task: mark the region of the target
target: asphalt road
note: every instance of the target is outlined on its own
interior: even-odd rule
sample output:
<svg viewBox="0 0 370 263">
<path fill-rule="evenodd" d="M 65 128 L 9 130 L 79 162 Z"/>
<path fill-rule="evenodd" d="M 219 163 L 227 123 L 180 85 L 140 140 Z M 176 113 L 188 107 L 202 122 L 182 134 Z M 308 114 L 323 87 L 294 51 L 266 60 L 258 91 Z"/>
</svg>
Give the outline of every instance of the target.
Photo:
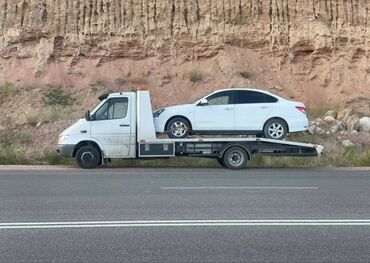
<svg viewBox="0 0 370 263">
<path fill-rule="evenodd" d="M 370 170 L 255 170 L 233 171 L 221 169 L 99 169 L 92 171 L 73 170 L 59 171 L 0 171 L 0 262 L 357 262 L 370 262 Z"/>
</svg>

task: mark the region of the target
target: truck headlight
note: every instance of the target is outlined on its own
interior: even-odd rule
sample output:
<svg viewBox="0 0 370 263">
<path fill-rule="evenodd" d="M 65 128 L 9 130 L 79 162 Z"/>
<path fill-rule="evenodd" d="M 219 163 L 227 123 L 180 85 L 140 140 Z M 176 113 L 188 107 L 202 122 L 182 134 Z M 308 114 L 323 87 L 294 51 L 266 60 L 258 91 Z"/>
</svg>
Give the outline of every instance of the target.
<svg viewBox="0 0 370 263">
<path fill-rule="evenodd" d="M 160 109 L 154 112 L 153 115 L 154 118 L 158 117 L 165 111 L 164 107 L 163 109 Z"/>
<path fill-rule="evenodd" d="M 63 142 L 63 141 L 67 140 L 69 136 L 67 135 L 60 135 L 59 137 L 58 144 L 62 144 Z"/>
</svg>

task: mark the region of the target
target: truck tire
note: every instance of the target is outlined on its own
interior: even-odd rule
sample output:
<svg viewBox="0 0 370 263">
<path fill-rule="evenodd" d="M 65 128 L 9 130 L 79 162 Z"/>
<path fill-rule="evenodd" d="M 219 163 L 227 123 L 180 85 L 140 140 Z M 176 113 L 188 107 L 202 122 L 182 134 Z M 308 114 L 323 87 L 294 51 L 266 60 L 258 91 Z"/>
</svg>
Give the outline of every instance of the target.
<svg viewBox="0 0 370 263">
<path fill-rule="evenodd" d="M 99 166 L 101 157 L 99 151 L 94 147 L 89 145 L 81 147 L 77 152 L 76 155 L 76 161 L 79 166 L 80 167 L 84 169 L 93 169 Z"/>
<path fill-rule="evenodd" d="M 281 119 L 272 119 L 268 121 L 267 122 L 264 127 L 263 134 L 265 138 L 278 140 L 282 140 L 286 139 L 287 135 L 287 129 L 288 131 L 287 125 L 285 121 Z"/>
<path fill-rule="evenodd" d="M 180 117 L 175 117 L 177 118 L 173 118 L 168 124 L 167 123 L 166 130 L 168 137 L 175 139 L 179 139 L 186 138 L 189 134 L 191 129 L 190 126 L 189 122 L 184 118 Z"/>
<path fill-rule="evenodd" d="M 245 168 L 246 165 L 249 159 L 248 154 L 243 148 L 238 146 L 234 146 L 227 150 L 224 154 L 222 160 L 226 168 L 234 170 L 239 170 Z"/>
<path fill-rule="evenodd" d="M 217 162 L 223 167 L 225 168 L 225 163 L 224 163 L 222 158 L 217 158 Z"/>
</svg>

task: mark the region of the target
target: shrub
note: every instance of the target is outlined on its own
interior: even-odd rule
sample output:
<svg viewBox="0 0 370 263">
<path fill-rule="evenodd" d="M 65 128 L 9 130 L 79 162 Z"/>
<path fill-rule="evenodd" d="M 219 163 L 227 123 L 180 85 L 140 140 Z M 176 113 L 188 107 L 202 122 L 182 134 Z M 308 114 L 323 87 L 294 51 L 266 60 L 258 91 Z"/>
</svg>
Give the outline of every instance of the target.
<svg viewBox="0 0 370 263">
<path fill-rule="evenodd" d="M 105 82 L 105 80 L 101 78 L 97 78 L 95 81 L 95 85 L 97 85 L 104 86 Z"/>
<path fill-rule="evenodd" d="M 25 124 L 30 125 L 28 126 L 36 127 L 39 122 L 40 122 L 40 118 L 39 114 L 31 113 L 30 114 L 26 113 L 25 116 L 26 114 Z"/>
<path fill-rule="evenodd" d="M 239 74 L 242 78 L 247 79 L 250 77 L 249 73 L 245 71 L 241 71 L 243 72 L 239 72 Z"/>
<path fill-rule="evenodd" d="M 196 69 L 191 70 L 188 74 L 189 80 L 194 83 L 196 83 L 202 81 L 203 77 L 203 75 L 201 71 Z"/>
<path fill-rule="evenodd" d="M 0 164 L 2 165 L 6 165 L 25 164 L 30 164 L 30 162 L 28 158 L 26 157 L 25 152 L 21 149 L 16 149 L 12 147 L 0 147 Z"/>
<path fill-rule="evenodd" d="M 75 99 L 70 96 L 69 94 L 65 94 L 61 89 L 54 88 L 45 92 L 43 98 L 42 96 L 42 100 L 44 104 L 49 106 L 58 105 L 65 105 L 63 106 L 69 105 L 73 105 Z"/>
<path fill-rule="evenodd" d="M 4 85 L 0 86 L 0 102 L 2 102 L 7 99 L 11 97 L 16 95 L 18 91 L 17 90 L 16 86 L 12 83 L 10 82 L 6 82 Z"/>
</svg>

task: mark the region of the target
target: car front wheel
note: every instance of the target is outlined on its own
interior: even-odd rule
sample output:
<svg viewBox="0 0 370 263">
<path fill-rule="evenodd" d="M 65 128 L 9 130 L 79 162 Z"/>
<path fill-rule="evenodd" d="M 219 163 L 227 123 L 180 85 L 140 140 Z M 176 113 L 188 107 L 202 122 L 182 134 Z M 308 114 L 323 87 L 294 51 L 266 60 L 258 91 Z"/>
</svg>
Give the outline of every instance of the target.
<svg viewBox="0 0 370 263">
<path fill-rule="evenodd" d="M 287 136 L 287 127 L 286 122 L 280 119 L 272 119 L 267 122 L 264 128 L 264 132 L 263 130 L 264 136 L 266 138 L 278 140 L 284 140 Z"/>
<path fill-rule="evenodd" d="M 168 123 L 166 128 L 167 134 L 170 138 L 178 139 L 185 138 L 189 135 L 191 129 L 190 126 L 189 122 L 184 118 L 181 117 L 177 117 L 173 119 Z"/>
</svg>

